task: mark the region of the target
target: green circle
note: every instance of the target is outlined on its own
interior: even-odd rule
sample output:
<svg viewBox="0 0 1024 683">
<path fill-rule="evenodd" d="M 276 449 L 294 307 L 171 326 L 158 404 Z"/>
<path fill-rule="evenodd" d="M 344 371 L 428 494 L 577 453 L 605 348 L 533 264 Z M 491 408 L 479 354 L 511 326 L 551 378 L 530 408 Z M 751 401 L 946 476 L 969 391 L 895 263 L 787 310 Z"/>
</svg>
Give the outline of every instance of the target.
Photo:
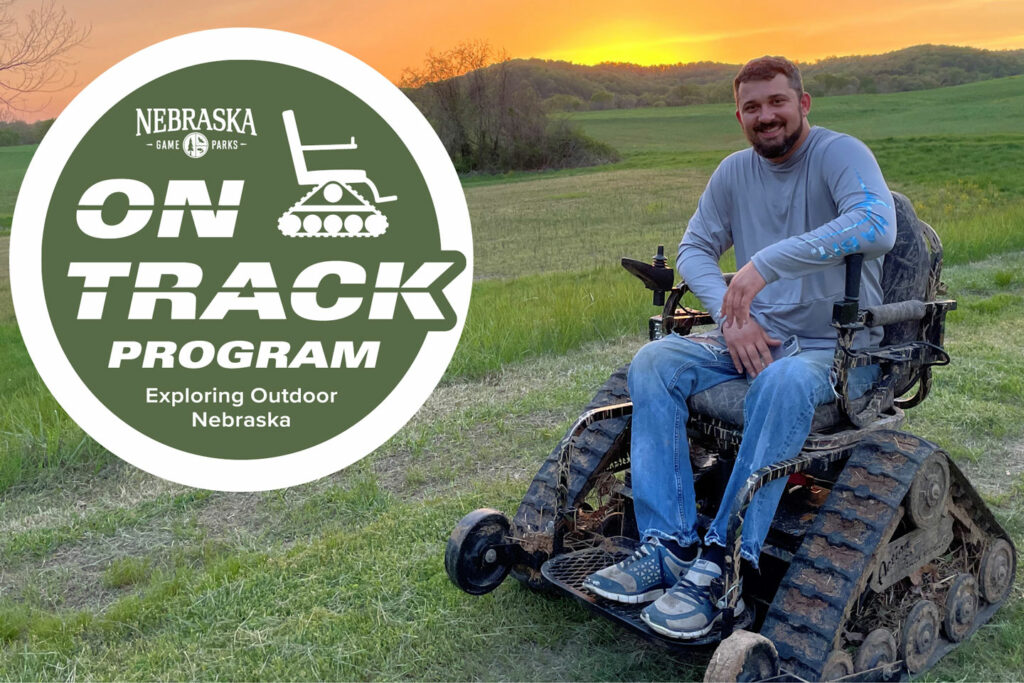
<svg viewBox="0 0 1024 683">
<path fill-rule="evenodd" d="M 42 243 L 43 281 L 47 307 L 61 347 L 82 381 L 105 406 L 138 431 L 170 447 L 217 459 L 260 459 L 301 451 L 342 433 L 378 406 L 403 378 L 430 330 L 451 329 L 457 318 L 439 290 L 465 267 L 464 256 L 441 251 L 437 217 L 421 172 L 397 134 L 369 106 L 337 84 L 295 67 L 256 61 L 225 61 L 196 65 L 163 76 L 135 90 L 102 116 L 77 146 L 61 174 L 47 212 Z M 351 184 L 388 222 L 380 236 L 355 237 L 342 227 L 335 237 L 290 237 L 278 230 L 278 219 L 315 187 L 299 183 L 281 115 L 292 109 L 303 145 L 335 145 L 355 138 L 356 149 L 304 151 L 309 171 L 363 171 L 383 196 L 396 195 L 396 201 L 375 203 L 368 185 Z M 321 346 L 329 363 L 337 343 L 351 342 L 354 352 L 370 341 L 380 343 L 375 368 L 347 356 L 339 367 L 225 368 L 216 363 L 189 370 L 175 354 L 173 367 L 142 368 L 142 358 L 124 360 L 119 368 L 108 368 L 114 342 L 172 343 L 178 348 L 200 340 L 219 350 L 228 342 L 289 344 L 289 363 L 303 345 Z M 77 213 L 83 193 L 97 182 L 117 178 L 144 182 L 155 198 L 148 223 L 136 233 L 119 239 L 99 239 L 82 232 Z M 361 300 L 357 311 L 337 321 L 312 321 L 299 316 L 290 304 L 297 275 L 313 264 L 330 261 L 354 264 L 365 272 L 365 284 L 344 284 L 335 276 L 324 277 L 315 293 L 318 305 L 328 307 L 341 296 Z M 195 319 L 171 319 L 171 303 L 158 300 L 152 319 L 129 319 L 128 312 L 152 290 L 136 289 L 141 263 L 197 264 L 203 272 L 198 288 L 175 289 L 173 275 L 161 279 L 159 291 L 195 297 Z M 162 109 L 165 129 L 174 110 L 204 110 L 231 109 L 250 112 L 253 125 L 224 131 L 200 129 L 210 145 L 203 156 L 190 156 L 180 147 L 191 129 L 158 131 L 153 112 Z M 432 260 L 454 263 L 428 290 L 442 317 L 433 320 L 414 316 L 398 288 L 376 286 L 381 262 L 403 264 L 402 284 L 424 263 Z M 185 206 L 178 237 L 158 237 L 160 222 L 169 218 L 166 200 L 170 181 L 204 181 L 214 207 Z M 230 211 L 237 207 L 218 205 L 223 180 L 245 181 L 232 237 L 198 236 L 191 211 Z M 68 274 L 72 263 L 102 263 L 131 263 L 128 277 L 113 277 L 105 289 L 84 287 L 84 278 Z M 200 319 L 214 298 L 230 290 L 243 301 L 259 296 L 265 317 L 252 310 L 231 310 L 221 319 Z M 276 288 L 223 288 L 239 263 L 255 263 L 259 273 L 272 272 Z M 255 403 L 252 391 L 285 392 L 300 389 L 332 400 L 312 403 Z M 104 223 L 116 226 L 130 209 L 126 195 L 114 194 L 101 206 Z M 83 293 L 106 292 L 101 319 L 78 319 Z M 371 301 L 398 292 L 392 319 L 370 319 Z M 172 405 L 159 400 L 187 390 L 201 392 L 206 402 Z M 277 418 L 277 426 L 248 426 L 247 416 L 256 420 L 269 413 Z M 275 292 L 286 318 L 271 319 Z"/>
</svg>

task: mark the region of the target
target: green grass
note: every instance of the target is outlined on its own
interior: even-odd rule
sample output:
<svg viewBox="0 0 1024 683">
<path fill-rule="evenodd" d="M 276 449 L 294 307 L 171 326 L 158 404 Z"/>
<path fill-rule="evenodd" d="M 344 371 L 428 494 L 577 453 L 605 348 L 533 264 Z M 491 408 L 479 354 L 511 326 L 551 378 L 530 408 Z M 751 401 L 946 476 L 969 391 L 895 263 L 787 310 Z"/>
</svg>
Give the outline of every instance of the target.
<svg viewBox="0 0 1024 683">
<path fill-rule="evenodd" d="M 409 505 L 374 491 L 360 502 L 363 516 L 326 530 L 306 544 L 289 549 L 225 553 L 208 557 L 202 566 L 183 561 L 158 573 L 100 613 L 73 610 L 54 619 L 40 610 L 15 611 L 6 632 L 8 655 L 0 665 L 0 675 L 18 679 L 54 678 L 74 666 L 78 677 L 91 678 L 229 679 L 302 680 L 560 678 L 670 678 L 678 675 L 676 660 L 638 649 L 638 642 L 622 638 L 611 625 L 595 622 L 581 609 L 563 601 L 553 601 L 511 586 L 478 600 L 468 599 L 450 586 L 439 561 L 449 525 L 468 506 L 514 503 L 502 486 L 488 486 L 462 498 Z"/>
<path fill-rule="evenodd" d="M 926 434 L 938 443 L 946 444 L 955 457 L 982 463 L 988 454 L 999 449 L 999 445 L 1011 441 L 1020 440 L 1024 423 L 1024 405 L 1013 397 L 1024 396 L 1024 337 L 1020 333 L 1024 319 L 1024 255 L 1017 253 L 948 269 L 945 279 L 949 284 L 950 296 L 958 300 L 958 309 L 949 314 L 946 347 L 953 360 L 952 365 L 934 370 L 937 379 L 932 398 L 908 413 L 912 431 Z"/>
<path fill-rule="evenodd" d="M 104 572 L 104 584 L 111 588 L 122 588 L 141 583 L 150 575 L 151 563 L 148 558 L 120 557 L 114 559 Z"/>
<path fill-rule="evenodd" d="M 92 440 L 71 420 L 45 387 L 30 360 L 18 330 L 12 322 L 0 323 L 0 393 L 4 399 L 0 403 L 0 493 L 10 487 L 48 474 L 57 476 L 72 467 L 95 471 L 107 464 L 112 456 Z"/>
<path fill-rule="evenodd" d="M 606 171 L 580 175 L 528 180 L 509 184 L 467 188 L 466 194 L 473 222 L 476 251 L 475 279 L 511 279 L 542 273 L 571 273 L 616 264 L 621 256 L 649 259 L 658 243 L 664 244 L 673 260 L 681 229 L 696 207 L 696 200 L 707 181 L 707 173 L 697 170 L 638 169 L 633 171 Z"/>
<path fill-rule="evenodd" d="M 12 147 L 0 147 L 0 230 L 9 230 L 15 202 L 22 179 L 29 162 L 36 149 L 37 145 L 24 145 Z"/>
<path fill-rule="evenodd" d="M 528 179 L 502 185 L 474 186 L 467 188 L 476 245 L 476 279 L 512 279 L 526 275 L 583 271 L 617 262 L 621 255 L 647 259 L 661 243 L 673 262 L 679 237 L 714 166 L 710 164 L 702 168 L 635 168 Z M 1024 136 L 1008 136 L 950 140 L 940 137 L 921 139 L 884 139 L 873 146 L 891 188 L 909 195 L 920 217 L 936 227 L 943 240 L 948 262 L 965 262 L 1009 250 L 1024 248 L 1024 231 L 1018 229 L 1024 215 L 1024 175 L 1015 170 L 1024 167 Z"/>
</svg>

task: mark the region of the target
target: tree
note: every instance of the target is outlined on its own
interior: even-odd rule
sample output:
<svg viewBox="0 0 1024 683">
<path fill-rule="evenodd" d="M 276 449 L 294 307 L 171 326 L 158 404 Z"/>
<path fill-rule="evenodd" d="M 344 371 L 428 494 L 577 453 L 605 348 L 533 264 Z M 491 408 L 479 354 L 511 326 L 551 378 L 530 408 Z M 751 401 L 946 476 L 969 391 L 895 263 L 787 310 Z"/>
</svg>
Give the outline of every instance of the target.
<svg viewBox="0 0 1024 683">
<path fill-rule="evenodd" d="M 441 53 L 429 51 L 422 69 L 404 69 L 400 85 L 410 91 L 410 96 L 428 118 L 444 144 L 459 171 L 474 170 L 490 165 L 484 160 L 500 134 L 492 128 L 500 123 L 495 120 L 506 108 L 502 105 L 509 99 L 507 74 L 503 64 L 508 60 L 504 54 L 496 54 L 487 41 L 468 41 Z M 496 63 L 498 67 L 493 73 L 485 72 L 485 68 Z"/>
<path fill-rule="evenodd" d="M 17 0 L 0 0 L 0 117 L 5 117 L 14 112 L 26 112 L 25 98 L 32 93 L 53 92 L 71 84 L 75 78 L 67 54 L 88 36 L 90 29 L 80 25 L 52 0 L 43 0 L 38 6 L 19 19 L 14 10 Z"/>
<path fill-rule="evenodd" d="M 442 53 L 429 52 L 422 70 L 406 69 L 400 83 L 434 128 L 459 172 L 482 171 L 486 172 L 571 166 L 600 163 L 615 156 L 613 150 L 586 138 L 565 123 L 551 124 L 536 90 L 522 74 L 510 68 L 507 56 L 493 50 L 487 42 L 475 41 L 461 44 Z"/>
<path fill-rule="evenodd" d="M 560 112 L 579 111 L 585 108 L 585 103 L 581 98 L 574 95 L 559 93 L 543 100 L 542 105 L 545 111 L 549 113 L 554 112 Z"/>
<path fill-rule="evenodd" d="M 596 90 L 590 97 L 591 108 L 601 110 L 613 108 L 615 99 L 613 94 L 607 90 L 602 89 L 600 90 Z"/>
</svg>

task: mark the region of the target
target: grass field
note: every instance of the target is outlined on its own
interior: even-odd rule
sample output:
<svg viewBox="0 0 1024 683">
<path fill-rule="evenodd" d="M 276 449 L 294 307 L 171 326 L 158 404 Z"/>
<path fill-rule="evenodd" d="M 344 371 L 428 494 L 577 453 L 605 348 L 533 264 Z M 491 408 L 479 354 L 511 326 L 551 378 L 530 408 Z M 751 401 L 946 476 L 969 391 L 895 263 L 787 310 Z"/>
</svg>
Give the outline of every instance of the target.
<svg viewBox="0 0 1024 683">
<path fill-rule="evenodd" d="M 843 96 L 813 99 L 810 119 L 814 123 L 852 134 L 863 140 L 934 136 L 980 136 L 1022 132 L 1012 121 L 1024 107 L 1024 75 L 939 89 L 889 94 Z M 574 119 L 583 123 L 588 133 L 614 146 L 619 152 L 629 156 L 647 152 L 666 154 L 677 152 L 736 150 L 746 144 L 734 117 L 734 106 L 726 104 L 677 108 L 656 108 L 587 112 L 572 115 Z"/>
<path fill-rule="evenodd" d="M 0 234 L 6 234 L 10 229 L 14 206 L 24 173 L 37 145 L 25 145 L 16 147 L 0 147 Z"/>
<path fill-rule="evenodd" d="M 490 505 L 512 513 L 538 465 L 597 385 L 640 346 L 650 308 L 648 292 L 614 265 L 620 255 L 647 258 L 659 242 L 673 255 L 683 226 L 718 159 L 744 144 L 729 108 L 708 106 L 590 113 L 575 117 L 588 133 L 617 147 L 624 159 L 614 167 L 466 180 L 474 228 L 478 279 L 464 337 L 445 381 L 414 420 L 378 452 L 340 474 L 288 491 L 259 494 L 224 494 L 190 490 L 158 480 L 121 463 L 83 434 L 53 401 L 28 361 L 11 311 L 4 253 L 0 286 L 0 679 L 395 679 L 650 680 L 699 678 L 704 662 L 673 659 L 563 600 L 536 595 L 509 582 L 490 595 L 472 599 L 449 586 L 440 557 L 453 522 L 473 508 Z M 922 217 L 938 229 L 947 248 L 946 281 L 961 307 L 950 316 L 946 343 L 955 363 L 938 370 L 934 394 L 909 414 L 908 429 L 945 446 L 971 477 L 1015 539 L 1024 532 L 1024 207 L 1024 136 L 1019 125 L 1024 79 L 1012 78 L 926 92 L 816 100 L 811 121 L 858 135 L 872 146 L 891 186 L 910 195 Z M 971 641 L 925 677 L 930 680 L 1024 680 L 1024 585 L 1019 578 L 1010 604 Z M 7 213 L 32 149 L 0 148 L 0 226 Z"/>
</svg>

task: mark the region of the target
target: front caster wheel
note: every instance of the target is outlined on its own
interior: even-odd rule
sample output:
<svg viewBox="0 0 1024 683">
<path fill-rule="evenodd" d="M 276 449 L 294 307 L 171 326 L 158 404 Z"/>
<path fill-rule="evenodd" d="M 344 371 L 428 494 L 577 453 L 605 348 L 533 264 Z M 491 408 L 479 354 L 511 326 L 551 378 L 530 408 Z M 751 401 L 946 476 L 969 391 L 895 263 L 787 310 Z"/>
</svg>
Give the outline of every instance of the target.
<svg viewBox="0 0 1024 683">
<path fill-rule="evenodd" d="M 510 570 L 504 549 L 510 534 L 510 523 L 504 514 L 493 509 L 483 508 L 474 511 L 463 517 L 452 532 L 446 547 L 444 563 L 449 578 L 458 588 L 472 595 L 482 595 L 494 590 L 503 580 Z"/>
<path fill-rule="evenodd" d="M 822 671 L 821 678 L 824 681 L 838 681 L 854 673 L 855 669 L 853 659 L 846 651 L 836 649 L 832 652 L 827 659 Z"/>
<path fill-rule="evenodd" d="M 758 681 L 774 677 L 779 674 L 779 656 L 773 643 L 767 638 L 759 634 L 737 629 L 717 646 L 706 671 L 704 681 Z"/>
</svg>

